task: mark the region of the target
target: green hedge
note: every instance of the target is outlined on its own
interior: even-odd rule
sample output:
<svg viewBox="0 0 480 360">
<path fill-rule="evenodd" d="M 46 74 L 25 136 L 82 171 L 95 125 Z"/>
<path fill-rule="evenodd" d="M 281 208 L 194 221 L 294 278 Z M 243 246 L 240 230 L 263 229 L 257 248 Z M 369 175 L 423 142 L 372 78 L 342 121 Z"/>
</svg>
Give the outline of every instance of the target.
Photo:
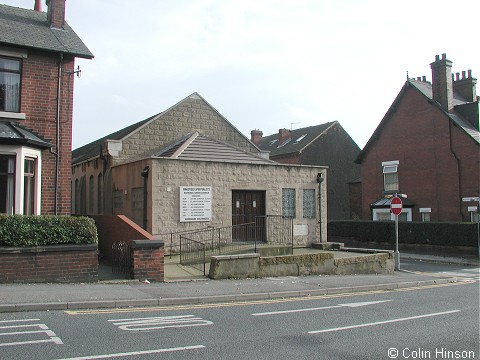
<svg viewBox="0 0 480 360">
<path fill-rule="evenodd" d="M 477 247 L 477 223 L 443 222 L 399 222 L 399 243 L 423 245 L 444 246 L 456 246 Z M 348 220 L 344 221 L 329 221 L 328 226 L 328 236 L 351 237 L 358 241 L 366 242 L 389 243 L 393 244 L 395 240 L 395 226 L 393 221 L 363 221 Z"/>
<path fill-rule="evenodd" d="M 97 229 L 93 220 L 86 217 L 60 216 L 33 216 L 11 215 L 0 214 L 0 246 L 16 246 L 21 247 L 51 245 L 70 244 L 85 244 L 98 243 Z"/>
</svg>

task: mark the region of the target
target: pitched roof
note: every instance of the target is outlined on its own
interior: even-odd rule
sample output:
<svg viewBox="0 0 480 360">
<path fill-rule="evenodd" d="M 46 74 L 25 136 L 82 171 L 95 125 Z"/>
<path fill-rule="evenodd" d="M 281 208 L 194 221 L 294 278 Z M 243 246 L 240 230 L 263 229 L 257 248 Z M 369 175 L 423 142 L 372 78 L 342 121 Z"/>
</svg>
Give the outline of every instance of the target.
<svg viewBox="0 0 480 360">
<path fill-rule="evenodd" d="M 76 164 L 89 159 L 99 156 L 100 152 L 100 146 L 103 145 L 105 140 L 120 140 L 127 136 L 151 120 L 156 117 L 162 114 L 161 113 L 143 120 L 119 130 L 103 137 L 83 146 L 76 149 L 72 151 L 72 164 Z"/>
<path fill-rule="evenodd" d="M 0 122 L 0 143 L 4 145 L 9 144 L 27 145 L 31 145 L 42 148 L 49 148 L 53 146 L 53 145 L 38 135 L 24 127 L 19 125 L 15 122 Z"/>
<path fill-rule="evenodd" d="M 420 81 L 412 79 L 408 79 L 397 96 L 387 112 L 377 127 L 365 146 L 360 153 L 354 163 L 361 163 L 361 162 L 381 132 L 383 128 L 390 118 L 391 111 L 394 111 L 396 105 L 407 90 L 411 86 L 430 100 L 433 100 L 433 94 L 432 85 L 428 82 Z M 439 104 L 434 101 L 429 101 L 432 105 L 437 107 L 441 111 L 454 123 L 462 129 L 475 141 L 480 144 L 480 131 L 462 117 L 457 113 L 450 113 L 443 110 L 440 104 Z M 453 105 L 457 106 L 470 103 L 456 92 L 454 92 Z"/>
<path fill-rule="evenodd" d="M 222 120 L 229 124 L 229 126 L 248 141 L 250 141 L 225 118 L 217 111 L 202 97 L 196 92 L 194 92 L 166 110 L 139 122 L 129 126 L 109 135 L 105 136 L 79 148 L 72 151 L 72 164 L 74 165 L 79 163 L 99 156 L 99 150 L 101 145 L 107 140 L 123 140 L 134 134 L 138 130 L 142 127 L 147 125 L 151 122 L 161 119 L 162 115 L 169 113 L 170 110 L 178 106 L 188 99 L 193 98 L 201 99 L 222 118 Z M 250 144 L 259 150 L 256 145 L 252 143 Z"/>
<path fill-rule="evenodd" d="M 37 11 L 4 5 L 0 5 L 0 44 L 26 48 L 31 48 L 64 53 L 71 54 L 77 57 L 90 59 L 94 56 L 70 26 L 66 22 L 63 29 L 52 28 L 48 25 L 46 13 Z"/>
<path fill-rule="evenodd" d="M 270 151 L 270 157 L 289 154 L 299 152 L 304 149 L 320 136 L 326 132 L 329 128 L 339 122 L 335 121 L 319 125 L 302 128 L 299 129 L 289 130 L 290 134 L 289 138 L 280 143 L 279 138 L 280 137 L 279 133 L 263 137 L 261 142 L 258 146 L 263 150 Z"/>
<path fill-rule="evenodd" d="M 187 160 L 237 163 L 260 164 L 278 164 L 271 160 L 265 159 L 252 153 L 243 151 L 223 142 L 201 135 L 197 132 L 186 135 L 181 138 L 156 152 L 152 157 L 157 158 L 165 158 Z"/>
</svg>

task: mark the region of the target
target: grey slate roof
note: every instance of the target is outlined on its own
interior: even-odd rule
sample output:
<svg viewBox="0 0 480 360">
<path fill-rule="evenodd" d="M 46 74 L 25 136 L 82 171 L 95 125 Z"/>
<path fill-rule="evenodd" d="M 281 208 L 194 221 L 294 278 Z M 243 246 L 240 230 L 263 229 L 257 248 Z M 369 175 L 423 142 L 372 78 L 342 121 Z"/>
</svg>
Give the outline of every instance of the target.
<svg viewBox="0 0 480 360">
<path fill-rule="evenodd" d="M 72 151 L 72 164 L 76 164 L 81 162 L 95 157 L 99 155 L 100 147 L 104 142 L 106 140 L 120 140 L 127 136 L 152 119 L 157 116 L 162 113 L 155 115 L 124 128 L 103 137 L 83 146 L 76 149 Z"/>
<path fill-rule="evenodd" d="M 47 13 L 4 5 L 0 5 L 0 44 L 24 48 L 31 48 L 64 53 L 73 55 L 77 57 L 90 59 L 94 56 L 82 41 L 69 25 L 65 23 L 64 29 L 60 29 L 50 28 L 47 21 Z"/>
<path fill-rule="evenodd" d="M 355 161 L 357 163 L 361 163 L 366 154 L 377 138 L 390 117 L 390 113 L 404 93 L 411 85 L 420 92 L 427 98 L 433 100 L 433 96 L 432 85 L 428 82 L 419 81 L 412 79 L 408 79 L 404 85 L 382 120 L 360 153 Z M 456 113 L 450 113 L 443 111 L 440 105 L 433 101 L 432 102 L 432 106 L 436 106 L 441 110 L 442 110 L 447 117 L 462 129 L 475 141 L 480 144 L 480 131 Z M 464 105 L 468 103 L 465 99 L 455 92 L 454 93 L 454 106 Z"/>
<path fill-rule="evenodd" d="M 0 122 L 0 143 L 4 145 L 10 144 L 21 145 L 31 145 L 36 147 L 45 148 L 49 148 L 53 146 L 53 145 L 38 135 L 27 129 L 19 125 L 15 122 Z"/>
<path fill-rule="evenodd" d="M 268 160 L 254 154 L 236 148 L 230 145 L 202 135 L 197 132 L 187 135 L 179 139 L 175 142 L 161 149 L 152 156 L 153 158 L 164 157 L 174 159 L 202 161 L 222 162 L 233 163 L 262 164 L 278 164 L 272 160 Z"/>
<path fill-rule="evenodd" d="M 472 126 L 469 122 L 464 120 L 461 116 L 455 113 L 446 113 L 449 118 L 456 124 L 466 132 L 478 143 L 480 143 L 480 132 Z M 430 99 L 433 99 L 432 85 L 427 82 L 422 82 L 410 79 L 409 81 L 411 85 L 413 85 L 419 90 L 427 97 Z M 459 93 L 454 92 L 453 105 L 456 106 L 465 104 L 469 103 L 465 99 L 458 94 Z"/>
<path fill-rule="evenodd" d="M 263 150 L 270 151 L 270 157 L 289 154 L 298 152 L 304 149 L 333 125 L 338 122 L 329 122 L 324 124 L 308 127 L 298 129 L 290 130 L 290 137 L 282 143 L 279 142 L 279 133 L 263 137 L 261 142 L 258 146 Z"/>
<path fill-rule="evenodd" d="M 375 208 L 390 208 L 391 204 L 391 201 L 393 197 L 389 196 L 391 197 L 384 197 L 379 199 L 370 205 L 370 207 Z M 409 208 L 414 206 L 415 204 L 407 198 L 405 197 L 399 196 L 397 196 L 401 198 L 403 207 L 407 207 Z"/>
</svg>

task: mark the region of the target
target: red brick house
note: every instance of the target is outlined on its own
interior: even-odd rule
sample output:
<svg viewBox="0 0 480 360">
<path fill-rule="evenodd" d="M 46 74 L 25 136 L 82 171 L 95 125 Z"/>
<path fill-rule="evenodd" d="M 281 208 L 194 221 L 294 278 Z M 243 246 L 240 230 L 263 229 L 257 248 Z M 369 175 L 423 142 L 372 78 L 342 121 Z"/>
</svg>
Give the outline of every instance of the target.
<svg viewBox="0 0 480 360">
<path fill-rule="evenodd" d="M 71 180 L 71 156 L 73 93 L 76 57 L 91 59 L 93 55 L 65 21 L 65 0 L 47 0 L 48 12 L 41 12 L 40 0 L 36 2 L 35 9 L 29 10 L 0 4 L 0 213 L 15 214 L 70 214 Z"/>
<path fill-rule="evenodd" d="M 262 131 L 256 130 L 251 131 L 251 140 L 261 149 L 269 152 L 270 159 L 284 164 L 328 166 L 328 182 L 326 182 L 328 198 L 327 215 L 329 220 L 337 220 L 358 218 L 360 214 L 350 207 L 349 196 L 349 182 L 360 176 L 360 166 L 353 162 L 360 153 L 360 148 L 343 128 L 338 121 L 313 126 L 290 130 L 281 128 L 278 133 L 264 137 Z"/>
<path fill-rule="evenodd" d="M 480 143 L 478 98 L 476 94 L 476 81 L 470 70 L 452 76 L 451 70 L 452 62 L 444 55 L 436 57 L 434 62 L 430 64 L 432 72 L 432 82 L 427 82 L 425 77 L 414 79 L 408 78 L 398 95 L 356 160 L 361 166 L 361 183 L 352 186 L 361 186 L 362 219 L 388 220 L 393 218 L 389 210 L 391 196 L 396 193 L 407 194 L 400 220 L 417 221 L 471 221 L 473 209 L 463 202 L 461 198 L 480 196 Z"/>
</svg>

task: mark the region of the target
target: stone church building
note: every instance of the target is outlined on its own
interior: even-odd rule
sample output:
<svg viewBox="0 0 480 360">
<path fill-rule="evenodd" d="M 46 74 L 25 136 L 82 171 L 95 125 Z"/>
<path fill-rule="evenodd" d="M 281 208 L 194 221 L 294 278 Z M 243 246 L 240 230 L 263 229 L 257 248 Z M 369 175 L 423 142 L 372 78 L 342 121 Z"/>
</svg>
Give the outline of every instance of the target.
<svg viewBox="0 0 480 360">
<path fill-rule="evenodd" d="M 293 217 L 293 237 L 295 245 L 303 245 L 326 240 L 327 219 L 326 166 L 283 165 L 269 159 L 268 152 L 262 151 L 227 120 L 197 93 L 193 93 L 165 111 L 120 130 L 79 148 L 72 152 L 72 214 L 86 214 L 125 215 L 156 237 L 173 232 L 192 231 L 202 228 L 228 226 L 249 222 L 257 216 L 280 215 Z"/>
</svg>

